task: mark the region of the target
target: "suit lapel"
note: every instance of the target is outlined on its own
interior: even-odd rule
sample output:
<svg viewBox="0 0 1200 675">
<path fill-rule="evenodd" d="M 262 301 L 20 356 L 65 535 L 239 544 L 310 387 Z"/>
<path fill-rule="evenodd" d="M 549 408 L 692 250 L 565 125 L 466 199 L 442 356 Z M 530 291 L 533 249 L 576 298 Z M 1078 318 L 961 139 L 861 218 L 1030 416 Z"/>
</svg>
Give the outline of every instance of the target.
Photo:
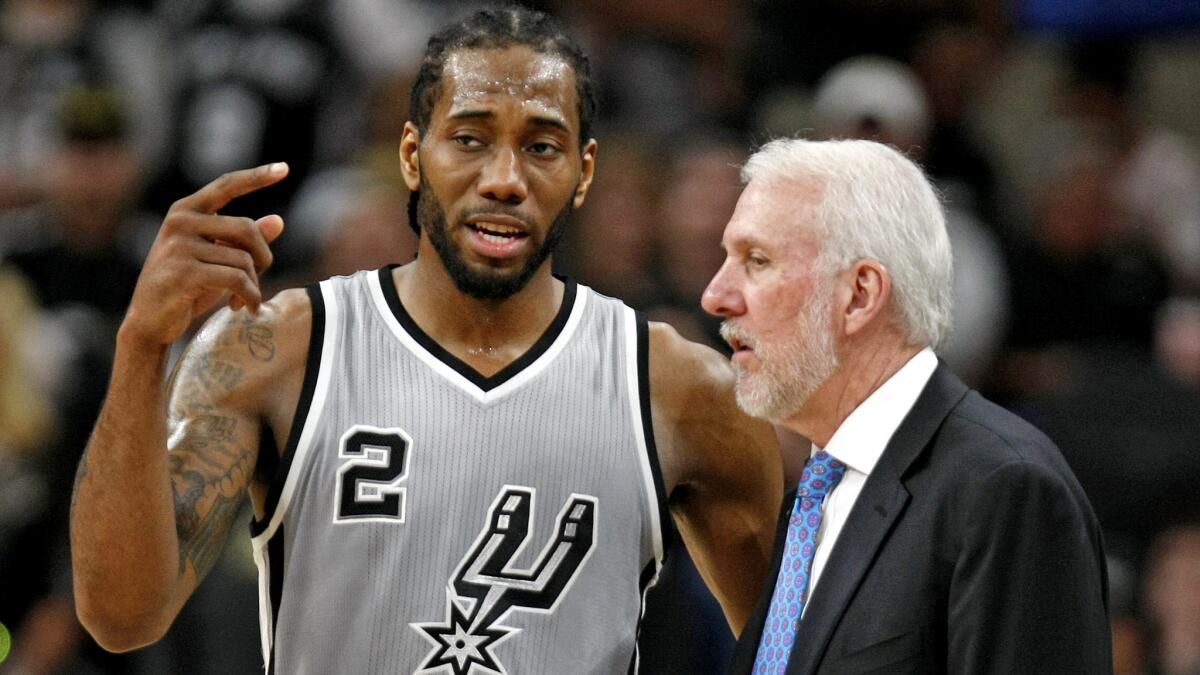
<svg viewBox="0 0 1200 675">
<path fill-rule="evenodd" d="M 949 412 L 967 392 L 967 387 L 940 362 L 937 368 L 913 407 L 893 436 L 859 495 L 826 565 L 801 621 L 787 672 L 793 674 L 816 672 L 835 629 L 882 544 L 911 497 L 902 480 L 908 468 L 923 451 Z M 758 626 L 760 633 L 762 622 L 760 618 Z"/>
</svg>

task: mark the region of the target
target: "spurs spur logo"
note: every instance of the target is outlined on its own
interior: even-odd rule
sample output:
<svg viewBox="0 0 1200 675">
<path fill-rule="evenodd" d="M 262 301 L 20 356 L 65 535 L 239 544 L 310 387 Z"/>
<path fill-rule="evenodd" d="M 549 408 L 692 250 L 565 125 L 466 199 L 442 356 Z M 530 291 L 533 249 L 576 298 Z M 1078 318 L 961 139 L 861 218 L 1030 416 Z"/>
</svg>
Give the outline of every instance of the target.
<svg viewBox="0 0 1200 675">
<path fill-rule="evenodd" d="M 409 624 L 433 647 L 416 672 L 421 674 L 464 675 L 507 672 L 491 650 L 520 630 L 499 623 L 513 610 L 550 614 L 565 595 L 592 553 L 595 544 L 597 500 L 591 496 L 572 494 L 558 513 L 554 534 L 530 569 L 515 569 L 511 562 L 528 544 L 536 491 L 528 487 L 505 486 L 490 507 L 486 525 L 456 570 L 447 589 L 446 622 Z"/>
</svg>

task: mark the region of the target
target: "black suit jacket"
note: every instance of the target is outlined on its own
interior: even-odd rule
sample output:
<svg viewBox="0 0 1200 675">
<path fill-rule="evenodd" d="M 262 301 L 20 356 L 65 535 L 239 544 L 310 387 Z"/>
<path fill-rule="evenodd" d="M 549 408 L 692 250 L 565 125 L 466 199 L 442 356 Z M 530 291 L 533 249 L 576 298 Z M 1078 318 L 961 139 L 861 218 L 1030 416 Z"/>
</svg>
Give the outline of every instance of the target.
<svg viewBox="0 0 1200 675">
<path fill-rule="evenodd" d="M 941 363 L 915 404 L 892 438 L 862 490 L 835 545 L 802 618 L 787 670 L 788 675 L 819 673 L 1112 673 L 1111 642 L 1107 606 L 1107 577 L 1099 526 L 1085 495 L 1054 444 L 1026 422 L 970 390 Z M 781 557 L 794 492 L 784 499 L 769 582 L 736 647 L 730 673 L 751 672 Z"/>
</svg>

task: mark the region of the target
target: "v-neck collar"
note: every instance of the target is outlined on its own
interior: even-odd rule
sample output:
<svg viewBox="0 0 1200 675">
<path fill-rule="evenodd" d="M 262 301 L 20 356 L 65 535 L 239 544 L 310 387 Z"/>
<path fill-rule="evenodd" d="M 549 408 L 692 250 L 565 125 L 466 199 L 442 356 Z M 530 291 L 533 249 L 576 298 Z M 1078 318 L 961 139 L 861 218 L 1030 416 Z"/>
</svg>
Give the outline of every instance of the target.
<svg viewBox="0 0 1200 675">
<path fill-rule="evenodd" d="M 424 331 L 411 316 L 400 300 L 392 273 L 396 265 L 380 268 L 376 277 L 378 294 L 383 306 L 379 308 L 386 318 L 394 320 L 393 331 L 415 354 L 460 387 L 484 402 L 492 400 L 525 382 L 543 368 L 561 349 L 578 323 L 586 297 L 573 280 L 559 277 L 564 284 L 564 292 L 559 310 L 546 330 L 527 351 L 492 376 L 485 376 L 461 359 L 452 354 Z"/>
</svg>

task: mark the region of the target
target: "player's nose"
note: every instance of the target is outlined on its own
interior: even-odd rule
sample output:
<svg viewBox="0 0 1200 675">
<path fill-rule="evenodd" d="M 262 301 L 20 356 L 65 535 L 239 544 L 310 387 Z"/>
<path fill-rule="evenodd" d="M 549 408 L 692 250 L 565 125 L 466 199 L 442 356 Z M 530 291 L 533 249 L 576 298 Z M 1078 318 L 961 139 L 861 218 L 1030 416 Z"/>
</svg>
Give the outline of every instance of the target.
<svg viewBox="0 0 1200 675">
<path fill-rule="evenodd" d="M 519 152 L 513 148 L 498 146 L 483 167 L 478 186 L 480 195 L 486 198 L 502 202 L 517 204 L 521 203 L 527 198 L 527 183 Z"/>
</svg>

